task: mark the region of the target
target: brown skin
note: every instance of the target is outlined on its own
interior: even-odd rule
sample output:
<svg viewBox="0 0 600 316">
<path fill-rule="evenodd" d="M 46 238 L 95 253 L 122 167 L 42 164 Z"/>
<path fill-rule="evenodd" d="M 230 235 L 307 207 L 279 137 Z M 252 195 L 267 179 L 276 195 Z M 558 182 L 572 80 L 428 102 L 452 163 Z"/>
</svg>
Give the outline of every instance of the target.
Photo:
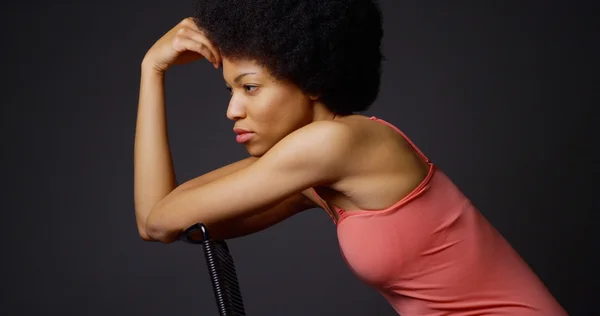
<svg viewBox="0 0 600 316">
<path fill-rule="evenodd" d="M 317 120 L 332 119 L 335 115 L 314 97 L 307 96 L 296 86 L 288 82 L 273 79 L 267 70 L 248 60 L 230 60 L 226 58 L 223 61 L 223 72 L 225 81 L 232 94 L 227 113 L 227 117 L 235 122 L 234 126 L 252 131 L 255 135 L 250 142 L 244 144 L 250 155 L 257 157 L 262 156 L 277 143 L 292 132 Z"/>
<path fill-rule="evenodd" d="M 233 238 L 262 230 L 304 210 L 317 207 L 313 191 L 314 187 L 329 204 L 341 207 L 348 211 L 385 208 L 393 204 L 410 192 L 426 175 L 429 166 L 420 159 L 397 133 L 388 127 L 359 115 L 340 117 L 331 112 L 316 96 L 306 95 L 295 84 L 274 79 L 266 69 L 249 60 L 234 60 L 223 58 L 191 20 L 186 19 L 163 36 L 148 52 L 142 63 L 142 71 L 135 146 L 135 167 L 134 192 L 138 230 L 142 239 L 169 243 L 175 241 L 183 230 L 199 221 L 205 223 L 215 238 Z M 225 82 L 231 88 L 232 94 L 227 113 L 234 126 L 252 131 L 254 135 L 250 141 L 244 144 L 251 157 L 216 170 L 177 186 L 174 175 L 166 131 L 163 74 L 174 64 L 182 64 L 202 58 L 209 60 L 217 69 L 222 62 Z"/>
</svg>

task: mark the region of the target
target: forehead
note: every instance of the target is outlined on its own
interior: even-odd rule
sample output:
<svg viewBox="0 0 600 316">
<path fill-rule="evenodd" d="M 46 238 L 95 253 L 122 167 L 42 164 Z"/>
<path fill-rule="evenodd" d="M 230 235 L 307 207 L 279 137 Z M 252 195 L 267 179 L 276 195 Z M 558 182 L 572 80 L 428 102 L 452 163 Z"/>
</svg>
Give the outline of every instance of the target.
<svg viewBox="0 0 600 316">
<path fill-rule="evenodd" d="M 223 75 L 226 82 L 233 83 L 235 79 L 240 75 L 249 73 L 255 76 L 268 76 L 269 74 L 267 70 L 263 67 L 257 64 L 255 61 L 246 59 L 231 59 L 223 58 Z"/>
</svg>

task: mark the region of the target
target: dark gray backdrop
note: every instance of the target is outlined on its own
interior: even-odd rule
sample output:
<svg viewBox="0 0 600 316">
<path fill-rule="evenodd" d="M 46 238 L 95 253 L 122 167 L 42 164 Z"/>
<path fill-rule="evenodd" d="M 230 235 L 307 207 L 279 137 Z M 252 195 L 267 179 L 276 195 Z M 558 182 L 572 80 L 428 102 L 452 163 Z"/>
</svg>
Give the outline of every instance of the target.
<svg viewBox="0 0 600 316">
<path fill-rule="evenodd" d="M 43 2 L 6 5 L 3 11 L 2 160 L 2 270 L 0 315 L 217 315 L 201 249 L 179 243 L 168 245 L 142 242 L 136 232 L 132 199 L 132 159 L 140 61 L 150 45 L 191 11 L 192 1 L 143 1 Z M 595 133 L 598 116 L 592 102 L 592 62 L 598 54 L 597 35 L 592 28 L 592 4 L 551 4 L 547 1 L 428 2 L 387 0 L 382 3 L 385 22 L 384 52 L 386 56 L 381 97 L 367 114 L 379 116 L 401 127 L 434 162 L 445 170 L 536 271 L 560 302 L 574 315 L 590 315 L 598 280 L 592 270 L 599 263 L 592 260 L 599 248 L 594 236 L 592 212 L 599 210 L 593 176 L 598 176 Z M 265 231 L 229 242 L 234 254 L 249 315 L 394 315 L 393 311 L 379 295 L 355 279 L 343 263 L 336 242 L 335 228 L 324 211 L 311 210 Z M 171 69 L 167 81 L 168 122 L 177 174 L 182 181 L 246 156 L 243 148 L 233 142 L 230 123 L 225 116 L 228 97 L 221 74 L 204 63 Z"/>
</svg>

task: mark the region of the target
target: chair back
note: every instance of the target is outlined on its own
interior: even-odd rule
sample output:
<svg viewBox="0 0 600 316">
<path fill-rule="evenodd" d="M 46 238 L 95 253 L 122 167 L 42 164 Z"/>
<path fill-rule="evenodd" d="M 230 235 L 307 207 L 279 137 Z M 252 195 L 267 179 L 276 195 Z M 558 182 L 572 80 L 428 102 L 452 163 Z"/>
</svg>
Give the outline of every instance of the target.
<svg viewBox="0 0 600 316">
<path fill-rule="evenodd" d="M 227 243 L 223 240 L 212 240 L 205 225 L 201 223 L 197 223 L 186 230 L 182 236 L 182 241 L 193 244 L 201 244 L 203 247 L 208 270 L 211 280 L 217 306 L 220 316 L 245 316 L 245 311 L 234 260 L 229 250 Z M 198 235 L 202 239 L 197 239 Z"/>
</svg>

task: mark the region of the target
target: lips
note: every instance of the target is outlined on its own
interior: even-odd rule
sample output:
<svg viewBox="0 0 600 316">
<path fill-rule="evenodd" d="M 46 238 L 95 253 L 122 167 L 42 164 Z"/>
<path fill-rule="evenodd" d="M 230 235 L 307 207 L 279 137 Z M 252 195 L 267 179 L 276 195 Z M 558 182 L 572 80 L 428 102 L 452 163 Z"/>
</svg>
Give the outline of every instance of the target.
<svg viewBox="0 0 600 316">
<path fill-rule="evenodd" d="M 234 127 L 233 130 L 235 133 L 239 135 L 240 134 L 249 133 L 252 131 L 242 128 Z"/>
<path fill-rule="evenodd" d="M 255 133 L 249 130 L 241 128 L 233 128 L 234 132 L 237 134 L 236 139 L 237 142 L 240 143 L 244 143 L 248 141 L 252 138 L 254 137 Z"/>
</svg>

